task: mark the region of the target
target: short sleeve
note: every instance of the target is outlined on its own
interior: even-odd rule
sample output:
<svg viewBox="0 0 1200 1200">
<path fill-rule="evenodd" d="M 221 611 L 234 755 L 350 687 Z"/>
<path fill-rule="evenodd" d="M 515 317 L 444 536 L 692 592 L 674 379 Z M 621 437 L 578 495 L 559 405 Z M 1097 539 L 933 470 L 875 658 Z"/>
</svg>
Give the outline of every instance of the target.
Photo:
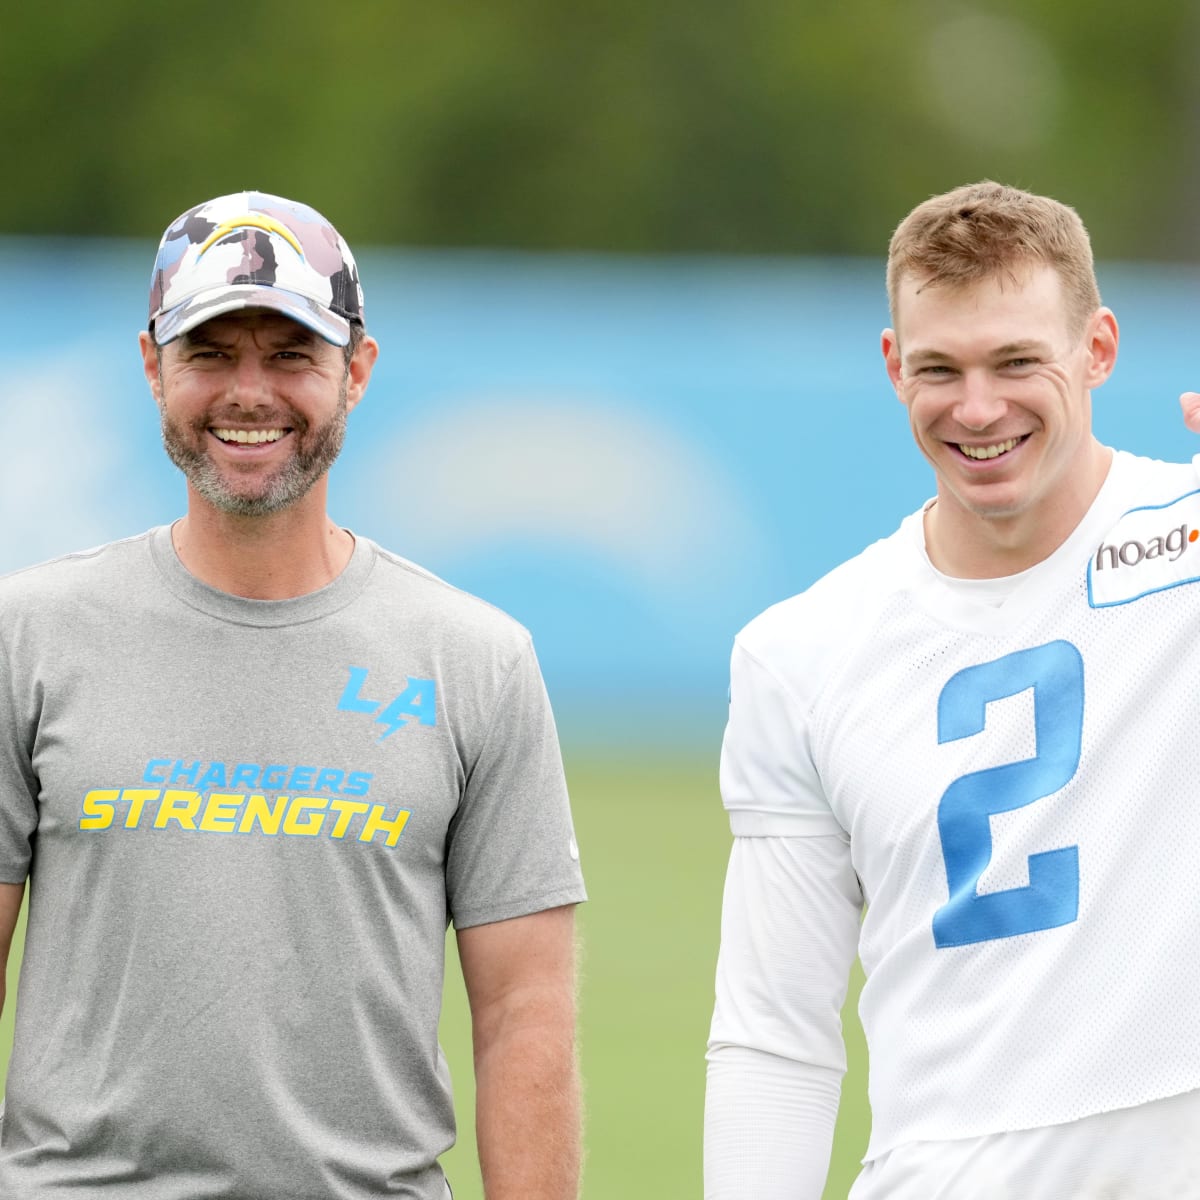
<svg viewBox="0 0 1200 1200">
<path fill-rule="evenodd" d="M 446 882 L 449 915 L 457 929 L 502 920 L 586 899 L 558 740 L 550 704 L 532 645 L 528 641 L 503 685 L 479 753 L 468 774 L 461 803 L 448 831 Z"/>
<path fill-rule="evenodd" d="M 830 808 L 811 757 L 807 715 L 800 701 L 738 640 L 731 658 L 730 710 L 722 748 L 720 774 L 721 793 L 736 837 L 846 835 Z"/>
<path fill-rule="evenodd" d="M 32 855 L 32 842 L 38 824 L 37 783 L 29 755 L 28 718 L 18 701 L 12 661 L 4 644 L 0 640 L 0 882 L 19 883 L 26 881 Z"/>
</svg>

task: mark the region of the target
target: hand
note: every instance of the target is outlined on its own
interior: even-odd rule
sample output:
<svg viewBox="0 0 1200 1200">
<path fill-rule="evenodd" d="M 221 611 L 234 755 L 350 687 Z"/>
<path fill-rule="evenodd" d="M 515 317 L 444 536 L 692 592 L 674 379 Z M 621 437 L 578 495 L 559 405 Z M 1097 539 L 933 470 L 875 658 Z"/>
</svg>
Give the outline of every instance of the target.
<svg viewBox="0 0 1200 1200">
<path fill-rule="evenodd" d="M 1187 427 L 1193 432 L 1200 433 L 1200 392 L 1185 392 L 1179 397 L 1184 420 Z"/>
</svg>

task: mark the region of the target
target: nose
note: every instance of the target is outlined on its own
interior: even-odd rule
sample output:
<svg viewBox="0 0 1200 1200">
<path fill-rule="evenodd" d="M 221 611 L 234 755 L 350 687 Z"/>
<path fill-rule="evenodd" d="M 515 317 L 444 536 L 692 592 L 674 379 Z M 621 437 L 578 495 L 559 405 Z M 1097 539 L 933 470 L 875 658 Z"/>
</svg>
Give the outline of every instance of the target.
<svg viewBox="0 0 1200 1200">
<path fill-rule="evenodd" d="M 981 431 L 996 422 L 1005 413 L 1006 405 L 996 386 L 995 381 L 988 372 L 968 370 L 963 374 L 961 395 L 954 412 L 955 419 L 965 428 Z"/>
<path fill-rule="evenodd" d="M 268 388 L 267 373 L 263 366 L 255 355 L 243 355 L 238 358 L 232 373 L 230 391 L 232 400 L 243 407 L 252 408 L 265 402 L 268 397 Z"/>
</svg>

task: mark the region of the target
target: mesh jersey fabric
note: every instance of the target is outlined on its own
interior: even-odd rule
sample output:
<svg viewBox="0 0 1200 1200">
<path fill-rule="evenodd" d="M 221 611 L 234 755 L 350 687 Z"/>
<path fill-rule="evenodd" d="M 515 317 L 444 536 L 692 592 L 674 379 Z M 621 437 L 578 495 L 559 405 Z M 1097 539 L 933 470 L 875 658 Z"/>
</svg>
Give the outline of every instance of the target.
<svg viewBox="0 0 1200 1200">
<path fill-rule="evenodd" d="M 872 1131 L 868 1160 L 901 1146 L 1051 1126 L 1200 1089 L 1200 933 L 1192 916 L 1200 822 L 1188 755 L 1200 658 L 1194 635 L 1200 590 L 1181 567 L 1177 583 L 1101 606 L 1093 603 L 1091 571 L 1106 538 L 1129 510 L 1168 509 L 1199 486 L 1193 464 L 1163 464 L 1117 452 L 1106 483 L 1082 523 L 1053 556 L 1021 576 L 1000 605 L 936 574 L 924 556 L 920 514 L 794 599 L 772 607 L 739 634 L 733 655 L 730 717 L 722 757 L 722 791 L 736 837 L 840 837 L 845 866 L 860 883 L 866 910 L 857 945 L 868 977 L 859 1007 L 869 1046 Z M 777 979 L 719 979 L 713 1042 L 739 1044 L 826 1066 L 840 1037 L 835 1001 L 846 980 L 818 961 L 810 991 L 784 1026 L 768 1010 Z M 831 888 L 795 936 L 802 945 L 819 943 L 824 926 L 840 927 L 844 897 Z M 854 933 L 842 933 L 842 951 L 822 960 L 849 964 Z M 1190 540 L 1177 557 L 1188 570 L 1200 551 Z M 1131 551 L 1121 580 L 1136 580 L 1137 553 Z"/>
</svg>

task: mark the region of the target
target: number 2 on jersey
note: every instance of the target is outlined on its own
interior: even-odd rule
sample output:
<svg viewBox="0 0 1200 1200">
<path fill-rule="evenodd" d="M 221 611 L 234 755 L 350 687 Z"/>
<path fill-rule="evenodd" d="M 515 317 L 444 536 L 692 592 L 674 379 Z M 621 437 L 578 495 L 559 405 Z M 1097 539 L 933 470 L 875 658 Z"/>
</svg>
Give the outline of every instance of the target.
<svg viewBox="0 0 1200 1200">
<path fill-rule="evenodd" d="M 1077 920 L 1079 892 L 1078 846 L 1068 846 L 1028 855 L 1029 885 L 980 895 L 976 885 L 993 857 L 989 816 L 1027 806 L 1060 790 L 1076 773 L 1080 757 L 1084 698 L 1082 657 L 1072 644 L 1059 640 L 959 671 L 945 685 L 938 700 L 938 739 L 940 744 L 976 735 L 985 729 L 987 704 L 1033 688 L 1036 753 L 1033 758 L 992 767 L 961 776 L 950 784 L 940 800 L 937 818 L 949 889 L 949 900 L 933 916 L 934 941 L 939 948 L 965 945 L 1058 927 Z"/>
</svg>

